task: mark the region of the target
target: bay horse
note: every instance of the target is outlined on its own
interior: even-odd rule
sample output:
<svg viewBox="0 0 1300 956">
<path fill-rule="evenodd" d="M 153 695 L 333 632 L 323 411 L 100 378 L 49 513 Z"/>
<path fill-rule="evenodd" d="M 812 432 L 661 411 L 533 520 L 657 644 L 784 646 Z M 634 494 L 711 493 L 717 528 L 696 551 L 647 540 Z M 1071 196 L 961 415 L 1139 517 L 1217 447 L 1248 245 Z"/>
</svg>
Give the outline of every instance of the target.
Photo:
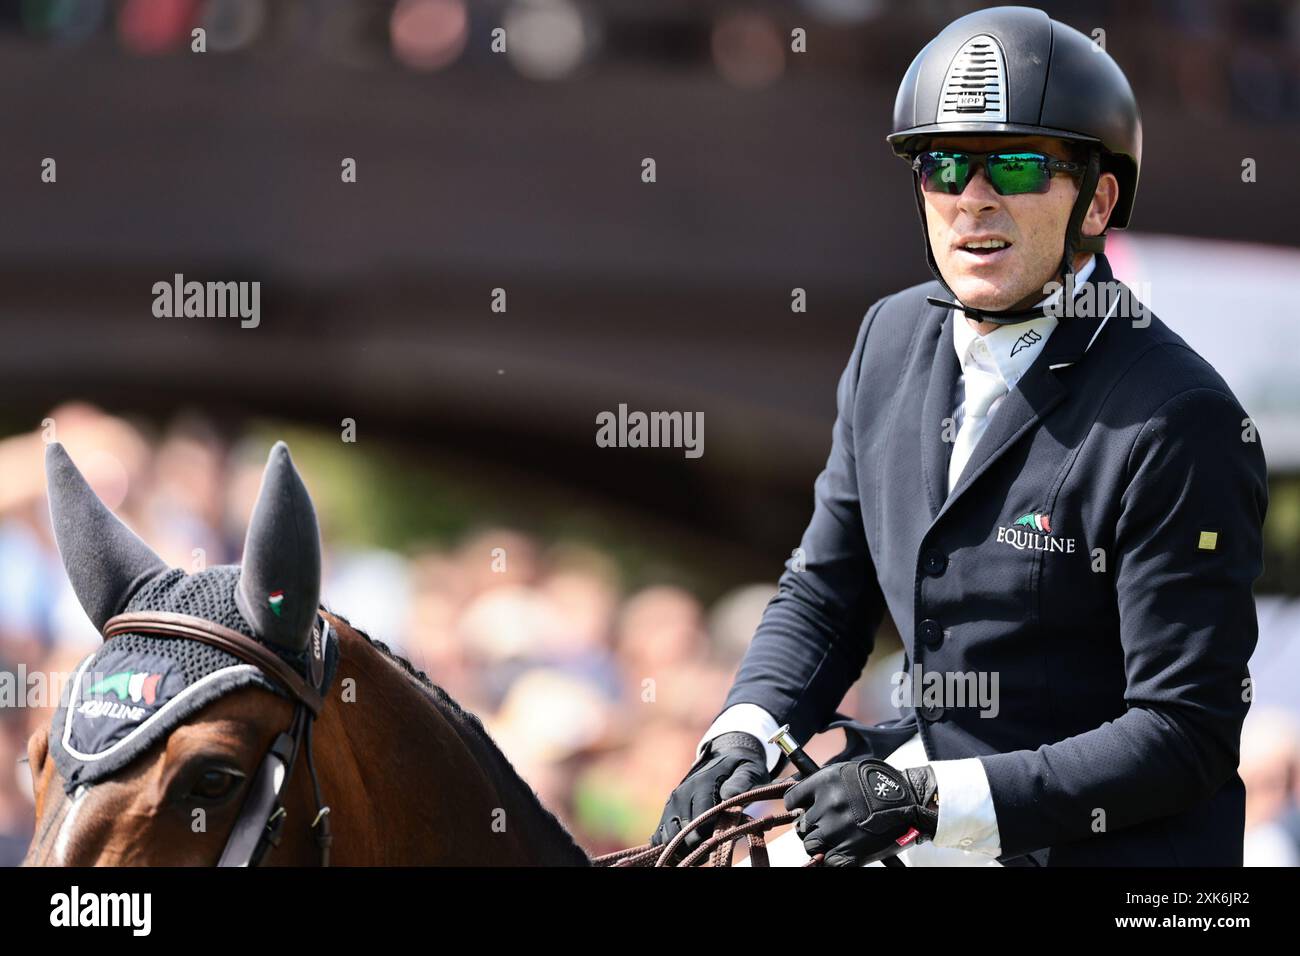
<svg viewBox="0 0 1300 956">
<path fill-rule="evenodd" d="M 412 665 L 320 605 L 320 540 L 313 504 L 283 442 L 271 450 L 239 563 L 187 573 L 167 565 L 98 499 L 61 445 L 52 442 L 46 449 L 47 488 L 56 540 L 74 591 L 105 643 L 81 665 L 49 727 L 35 732 L 27 745 L 36 798 L 36 829 L 24 865 L 548 865 L 585 866 L 593 862 L 511 765 L 480 723 Z"/>
</svg>

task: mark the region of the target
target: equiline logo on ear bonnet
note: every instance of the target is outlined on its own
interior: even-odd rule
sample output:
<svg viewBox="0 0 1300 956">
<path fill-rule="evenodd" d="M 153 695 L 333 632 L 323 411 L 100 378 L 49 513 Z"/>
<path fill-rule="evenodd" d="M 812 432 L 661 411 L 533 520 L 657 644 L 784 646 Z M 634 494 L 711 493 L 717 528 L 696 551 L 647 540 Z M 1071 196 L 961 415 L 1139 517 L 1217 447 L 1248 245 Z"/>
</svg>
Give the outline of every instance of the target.
<svg viewBox="0 0 1300 956">
<path fill-rule="evenodd" d="M 314 508 L 282 442 L 273 447 L 250 523 L 241 565 L 219 566 L 190 575 L 170 568 L 100 502 L 60 445 L 50 444 L 46 455 L 47 479 L 55 535 L 74 590 L 92 622 L 103 633 L 106 623 L 119 613 L 170 612 L 193 616 L 231 629 L 266 646 L 315 686 L 328 687 L 337 665 L 338 650 L 319 620 L 320 545 Z M 66 688 L 50 732 L 50 751 L 68 791 L 102 780 L 127 765 L 212 701 L 243 686 L 259 686 L 285 697 L 290 696 L 256 667 L 219 648 L 193 638 L 128 633 L 115 634 L 81 664 Z M 311 676 L 312 641 L 324 634 L 324 680 L 318 684 Z"/>
<path fill-rule="evenodd" d="M 116 773 L 213 700 L 244 686 L 257 685 L 288 699 L 288 695 L 256 667 L 204 642 L 129 633 L 115 636 L 82 663 L 66 688 L 50 734 L 50 752 L 70 793 L 80 785 L 94 783 Z M 240 569 L 232 564 L 189 575 L 180 570 L 170 570 L 144 587 L 128 604 L 126 612 L 167 611 L 196 616 L 230 628 L 249 637 L 256 637 L 235 605 L 234 592 Z M 331 680 L 337 664 L 337 648 L 326 632 L 325 687 Z M 307 672 L 309 650 L 294 656 L 279 654 L 300 673 Z"/>
</svg>

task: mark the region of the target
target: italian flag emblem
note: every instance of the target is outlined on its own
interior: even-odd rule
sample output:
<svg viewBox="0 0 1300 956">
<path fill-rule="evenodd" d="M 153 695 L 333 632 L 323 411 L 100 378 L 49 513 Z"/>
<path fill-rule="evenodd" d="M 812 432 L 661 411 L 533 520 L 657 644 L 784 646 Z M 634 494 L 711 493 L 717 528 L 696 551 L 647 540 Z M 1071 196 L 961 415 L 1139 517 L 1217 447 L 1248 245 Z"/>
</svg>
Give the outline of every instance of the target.
<svg viewBox="0 0 1300 956">
<path fill-rule="evenodd" d="M 1050 515 L 1043 513 L 1026 513 L 1014 521 L 1014 526 L 1025 526 L 1035 531 L 1051 534 L 1052 530 L 1050 526 Z"/>
<path fill-rule="evenodd" d="M 285 593 L 281 590 L 275 590 L 268 595 L 268 605 L 272 612 L 278 617 L 280 617 Z"/>
<path fill-rule="evenodd" d="M 115 673 L 97 682 L 88 688 L 86 695 L 113 693 L 120 700 L 130 700 L 135 703 L 143 702 L 148 705 L 153 705 L 157 698 L 157 691 L 163 675 L 157 673 L 137 672 L 128 670 Z"/>
</svg>

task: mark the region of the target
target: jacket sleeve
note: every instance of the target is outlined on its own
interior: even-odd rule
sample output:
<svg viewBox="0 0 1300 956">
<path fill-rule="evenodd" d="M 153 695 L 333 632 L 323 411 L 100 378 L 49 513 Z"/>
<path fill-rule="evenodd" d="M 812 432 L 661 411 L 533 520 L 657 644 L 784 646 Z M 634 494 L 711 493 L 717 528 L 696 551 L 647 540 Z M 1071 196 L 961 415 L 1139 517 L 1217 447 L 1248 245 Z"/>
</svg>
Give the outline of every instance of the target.
<svg viewBox="0 0 1300 956">
<path fill-rule="evenodd" d="M 777 593 L 766 608 L 723 708 L 742 703 L 757 704 L 781 723 L 789 723 L 796 740 L 805 741 L 824 726 L 865 665 L 885 607 L 868 550 L 859 502 L 853 421 L 866 341 L 872 323 L 886 299 L 882 299 L 868 311 L 837 389 L 837 411 L 829 457 L 814 486 L 814 512 L 797 551 L 786 562 Z"/>
<path fill-rule="evenodd" d="M 1097 728 L 1040 748 L 982 757 L 991 785 L 1004 855 L 1012 856 L 1179 813 L 1211 797 L 1237 769 L 1241 727 L 1251 698 L 1247 665 L 1258 635 L 1252 584 L 1262 571 L 1262 526 L 1268 500 L 1263 451 L 1238 402 L 1219 388 L 1196 387 L 1170 398 L 1145 422 L 1128 453 L 1126 483 L 1119 505 L 1112 560 L 1125 670 L 1125 713 Z"/>
</svg>

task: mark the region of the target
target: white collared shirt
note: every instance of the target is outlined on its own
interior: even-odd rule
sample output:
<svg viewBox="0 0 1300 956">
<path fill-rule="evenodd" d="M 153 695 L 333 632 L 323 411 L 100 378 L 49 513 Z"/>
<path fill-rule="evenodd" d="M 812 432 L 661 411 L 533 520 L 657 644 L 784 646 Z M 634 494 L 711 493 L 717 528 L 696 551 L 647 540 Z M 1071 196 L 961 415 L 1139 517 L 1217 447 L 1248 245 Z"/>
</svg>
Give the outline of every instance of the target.
<svg viewBox="0 0 1300 956">
<path fill-rule="evenodd" d="M 958 381 L 959 394 L 964 394 L 968 375 L 995 376 L 1005 388 L 1004 394 L 994 399 L 978 427 L 981 434 L 1009 393 L 1039 355 L 1058 323 L 1058 319 L 1051 315 L 1009 325 L 1001 325 L 982 336 L 963 315 L 958 313 L 953 318 L 953 343 L 961 370 L 961 376 Z M 975 441 L 967 439 L 954 444 L 949 469 L 948 493 L 954 488 L 978 441 L 979 435 L 974 435 Z M 1096 256 L 1090 256 L 1084 266 L 1076 275 L 1074 287 L 1077 291 L 1091 275 L 1096 265 Z M 963 399 L 952 415 L 959 435 L 964 422 L 966 403 Z M 1063 290 L 1059 289 L 1036 304 L 1041 306 L 1061 297 Z"/>
<path fill-rule="evenodd" d="M 993 859 L 1001 854 L 999 830 L 987 775 L 979 758 L 930 761 L 921 738 L 917 732 L 884 760 L 900 770 L 928 764 L 935 773 L 940 799 L 938 826 L 933 841 L 905 849 L 898 856 L 908 866 L 945 865 L 1000 865 Z M 959 312 L 953 320 L 953 344 L 963 373 L 957 384 L 963 396 L 968 368 L 1000 376 L 1009 392 L 1038 357 L 1059 321 L 1051 315 L 997 328 L 983 337 Z M 742 730 L 758 738 L 764 745 L 769 772 L 775 768 L 781 751 L 768 740 L 779 728 L 774 718 L 757 704 L 743 703 L 731 706 L 717 717 L 697 744 L 697 758 L 706 742 L 723 733 Z M 1091 256 L 1075 276 L 1076 294 L 1095 269 L 1096 256 Z M 983 422 L 985 427 L 1005 398 L 1004 394 L 992 402 Z M 949 493 L 966 464 L 964 459 L 957 468 L 950 467 Z M 964 400 L 954 409 L 954 421 L 958 430 L 963 422 Z M 1036 304 L 1042 306 L 1064 294 L 1060 288 Z M 966 461 L 976 443 L 964 448 Z"/>
</svg>

